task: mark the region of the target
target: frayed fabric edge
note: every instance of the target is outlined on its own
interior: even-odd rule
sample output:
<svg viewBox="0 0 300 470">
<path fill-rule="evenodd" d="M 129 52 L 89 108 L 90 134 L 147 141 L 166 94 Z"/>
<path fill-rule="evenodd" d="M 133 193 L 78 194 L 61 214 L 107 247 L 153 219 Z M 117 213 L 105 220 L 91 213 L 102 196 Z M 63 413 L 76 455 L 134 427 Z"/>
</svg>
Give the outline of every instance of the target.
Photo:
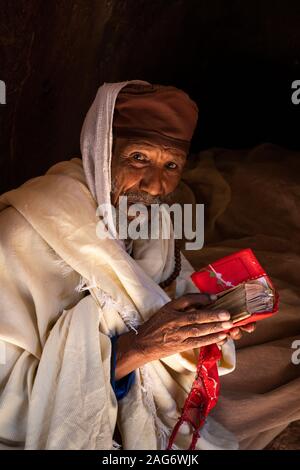
<svg viewBox="0 0 300 470">
<path fill-rule="evenodd" d="M 137 335 L 138 333 L 137 328 L 141 324 L 141 320 L 138 317 L 138 313 L 132 307 L 122 306 L 113 300 L 111 296 L 98 287 L 94 279 L 89 285 L 87 280 L 81 277 L 79 283 L 76 288 L 76 292 L 83 292 L 89 290 L 96 296 L 97 303 L 101 309 L 105 306 L 109 306 L 110 305 L 117 310 L 128 329 L 134 330 Z M 152 391 L 152 381 L 146 365 L 139 369 L 141 374 L 142 382 L 141 386 L 143 399 L 145 406 L 152 418 L 155 426 L 157 438 L 157 443 L 158 449 L 163 450 L 167 448 L 169 437 L 171 433 L 171 429 L 162 422 L 158 415 Z M 113 441 L 112 449 L 119 450 L 121 446 L 115 441 Z M 179 448 L 173 444 L 172 449 L 177 451 Z"/>
</svg>

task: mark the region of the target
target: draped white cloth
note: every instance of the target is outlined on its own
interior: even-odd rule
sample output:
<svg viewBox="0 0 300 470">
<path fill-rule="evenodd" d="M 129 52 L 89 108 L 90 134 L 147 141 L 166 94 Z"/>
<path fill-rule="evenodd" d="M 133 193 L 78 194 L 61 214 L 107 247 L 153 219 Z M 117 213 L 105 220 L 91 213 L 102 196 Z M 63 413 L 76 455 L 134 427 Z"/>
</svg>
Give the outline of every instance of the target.
<svg viewBox="0 0 300 470">
<path fill-rule="evenodd" d="M 81 135 L 82 161 L 76 158 L 53 166 L 44 176 L 32 179 L 19 188 L 2 195 L 0 199 L 0 280 L 2 291 L 0 302 L 0 339 L 5 358 L 0 365 L 0 443 L 3 448 L 52 449 L 109 449 L 114 447 L 113 436 L 117 422 L 122 438 L 123 449 L 164 449 L 171 431 L 177 420 L 193 381 L 197 363 L 197 349 L 149 363 L 135 372 L 136 379 L 127 396 L 117 403 L 110 382 L 110 365 L 111 349 L 110 336 L 123 333 L 145 321 L 171 299 L 158 284 L 170 275 L 174 267 L 174 239 L 136 240 L 133 244 L 132 257 L 127 253 L 122 242 L 112 238 L 98 239 L 96 229 L 99 219 L 96 215 L 97 205 L 110 200 L 110 168 L 112 145 L 112 123 L 115 100 L 119 91 L 127 82 L 102 85 L 86 118 Z M 196 449 L 236 449 L 238 443 L 233 435 L 211 418 L 207 419 Z M 176 283 L 176 297 L 197 290 L 189 278 L 193 268 L 182 255 L 182 269 Z M 219 368 L 220 374 L 228 373 L 235 368 L 235 353 L 232 340 L 222 347 L 223 356 Z M 191 431 L 188 425 L 183 425 L 175 442 L 178 448 L 188 448 L 191 440 Z M 82 293 L 86 288 L 91 293 L 84 298 Z"/>
</svg>

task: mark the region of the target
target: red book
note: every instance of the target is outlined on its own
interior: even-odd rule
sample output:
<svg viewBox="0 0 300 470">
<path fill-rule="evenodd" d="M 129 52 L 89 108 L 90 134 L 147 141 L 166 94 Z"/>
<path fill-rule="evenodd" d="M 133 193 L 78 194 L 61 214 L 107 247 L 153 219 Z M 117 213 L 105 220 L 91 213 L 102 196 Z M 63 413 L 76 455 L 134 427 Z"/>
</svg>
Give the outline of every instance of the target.
<svg viewBox="0 0 300 470">
<path fill-rule="evenodd" d="M 260 279 L 264 279 L 269 287 L 273 290 L 274 296 L 274 305 L 272 311 L 264 312 L 254 313 L 249 317 L 234 324 L 234 327 L 244 326 L 249 323 L 255 322 L 271 316 L 278 311 L 279 296 L 271 280 L 255 256 L 252 250 L 248 248 L 224 257 L 210 264 L 199 271 L 192 274 L 191 278 L 200 291 L 211 294 L 217 294 L 247 281 Z"/>
<path fill-rule="evenodd" d="M 271 280 L 254 255 L 251 249 L 245 249 L 222 258 L 210 264 L 198 272 L 193 273 L 191 277 L 196 286 L 203 292 L 211 294 L 217 294 L 225 291 L 247 281 L 257 280 L 273 290 L 274 300 L 272 311 L 252 313 L 251 316 L 235 323 L 233 327 L 238 327 L 270 317 L 278 311 L 278 307 L 279 297 Z M 172 432 L 169 441 L 167 449 L 171 449 L 181 425 L 185 422 L 191 425 L 193 432 L 192 440 L 189 449 L 195 449 L 196 443 L 200 436 L 200 431 L 205 422 L 206 418 L 212 409 L 217 403 L 220 391 L 220 383 L 218 373 L 217 362 L 221 357 L 221 352 L 216 343 L 200 348 L 199 357 L 196 376 L 190 392 L 184 404 L 181 415 Z"/>
</svg>

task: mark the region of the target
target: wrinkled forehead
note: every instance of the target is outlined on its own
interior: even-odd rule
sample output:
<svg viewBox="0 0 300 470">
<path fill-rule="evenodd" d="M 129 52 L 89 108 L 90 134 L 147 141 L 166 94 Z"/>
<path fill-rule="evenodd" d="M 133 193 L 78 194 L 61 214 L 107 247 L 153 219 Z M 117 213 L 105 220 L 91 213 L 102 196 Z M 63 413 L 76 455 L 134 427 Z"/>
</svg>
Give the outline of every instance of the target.
<svg viewBox="0 0 300 470">
<path fill-rule="evenodd" d="M 156 149 L 164 150 L 175 156 L 179 158 L 186 159 L 187 153 L 183 150 L 167 145 L 162 144 L 158 144 L 154 142 L 149 139 L 144 138 L 128 137 L 120 137 L 114 136 L 113 141 L 113 151 L 114 153 L 126 150 L 126 151 L 137 150 L 145 150 L 152 151 Z"/>
</svg>

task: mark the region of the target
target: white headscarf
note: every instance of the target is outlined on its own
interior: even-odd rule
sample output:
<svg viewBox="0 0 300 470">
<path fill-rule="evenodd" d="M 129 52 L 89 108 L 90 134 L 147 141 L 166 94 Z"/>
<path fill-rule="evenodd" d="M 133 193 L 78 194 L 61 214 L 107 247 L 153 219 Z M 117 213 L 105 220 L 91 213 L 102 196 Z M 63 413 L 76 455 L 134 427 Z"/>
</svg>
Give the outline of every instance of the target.
<svg viewBox="0 0 300 470">
<path fill-rule="evenodd" d="M 115 104 L 118 94 L 123 87 L 130 83 L 145 84 L 149 84 L 148 82 L 136 80 L 114 83 L 105 83 L 99 88 L 96 96 L 87 114 L 82 128 L 80 141 L 81 145 L 81 151 L 84 169 L 89 189 L 99 205 L 105 203 L 110 204 L 111 179 L 111 164 L 113 140 L 113 133 L 112 129 Z"/>
<path fill-rule="evenodd" d="M 149 82 L 138 80 L 132 80 L 116 83 L 105 83 L 99 88 L 96 96 L 87 114 L 82 128 L 80 142 L 84 170 L 88 186 L 90 191 L 97 202 L 98 206 L 103 205 L 110 211 L 107 217 L 111 222 L 113 220 L 111 210 L 111 166 L 113 142 L 113 120 L 115 104 L 118 94 L 123 87 L 130 83 L 143 84 L 149 84 Z M 134 242 L 134 258 L 157 283 L 166 278 L 171 274 L 174 267 L 174 234 L 171 228 L 170 240 L 139 240 Z M 121 246 L 125 249 L 123 241 L 119 240 L 113 225 L 109 225 L 111 233 Z M 169 224 L 169 218 L 168 214 L 165 210 L 162 214 L 163 219 L 162 223 Z M 148 258 L 151 251 L 151 260 Z"/>
</svg>

